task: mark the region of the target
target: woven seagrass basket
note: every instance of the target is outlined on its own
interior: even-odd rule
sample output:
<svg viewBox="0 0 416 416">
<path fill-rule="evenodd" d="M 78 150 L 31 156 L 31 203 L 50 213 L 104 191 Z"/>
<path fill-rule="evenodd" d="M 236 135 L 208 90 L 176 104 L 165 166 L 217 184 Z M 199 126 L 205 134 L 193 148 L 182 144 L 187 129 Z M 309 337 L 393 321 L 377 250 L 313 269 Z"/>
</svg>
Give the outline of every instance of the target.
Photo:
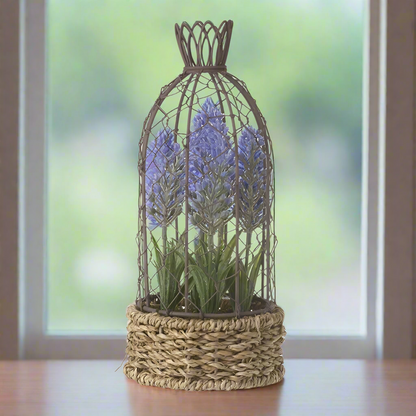
<svg viewBox="0 0 416 416">
<path fill-rule="evenodd" d="M 127 310 L 128 323 L 127 350 L 128 361 L 124 367 L 124 372 L 128 378 L 132 379 L 143 385 L 186 390 L 228 390 L 247 389 L 266 386 L 281 381 L 285 373 L 281 346 L 286 334 L 283 324 L 284 314 L 283 310 L 277 306 L 270 312 L 260 315 L 226 319 L 187 319 L 176 317 L 165 317 L 155 313 L 142 313 L 132 303 Z"/>
</svg>

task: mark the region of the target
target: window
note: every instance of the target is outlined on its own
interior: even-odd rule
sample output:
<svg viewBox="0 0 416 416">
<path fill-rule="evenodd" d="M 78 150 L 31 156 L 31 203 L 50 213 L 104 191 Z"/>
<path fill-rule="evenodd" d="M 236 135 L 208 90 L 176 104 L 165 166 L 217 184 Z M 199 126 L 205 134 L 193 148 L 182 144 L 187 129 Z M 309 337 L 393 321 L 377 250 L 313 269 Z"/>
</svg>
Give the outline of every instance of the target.
<svg viewBox="0 0 416 416">
<path fill-rule="evenodd" d="M 364 1 L 273 1 L 221 2 L 200 3 L 197 7 L 190 2 L 163 2 L 75 0 L 71 2 L 49 0 L 47 10 L 27 5 L 26 51 L 30 44 L 43 54 L 28 57 L 28 69 L 45 81 L 43 63 L 46 62 L 46 97 L 28 74 L 28 91 L 38 91 L 46 101 L 47 123 L 36 130 L 25 130 L 37 143 L 27 141 L 25 150 L 27 171 L 39 161 L 45 161 L 46 170 L 26 180 L 27 222 L 33 225 L 37 241 L 27 242 L 26 265 L 34 265 L 34 280 L 28 283 L 37 294 L 33 313 L 26 315 L 38 344 L 29 356 L 91 356 L 91 346 L 98 339 L 103 350 L 102 357 L 121 356 L 114 348 L 123 348 L 124 309 L 133 299 L 137 275 L 135 236 L 137 225 L 137 145 L 143 120 L 161 87 L 172 80 L 183 67 L 174 39 L 173 24 L 184 20 L 193 21 L 205 16 L 216 22 L 232 16 L 235 24 L 228 62 L 229 71 L 244 79 L 267 119 L 274 145 L 277 177 L 276 215 L 279 244 L 277 250 L 277 300 L 286 311 L 286 324 L 289 334 L 285 355 L 365 357 L 374 356 L 375 270 L 368 275 L 377 253 L 367 256 L 368 241 L 376 242 L 366 218 L 377 209 L 368 192 L 369 152 L 378 152 L 367 140 L 367 124 L 363 124 L 363 87 L 365 106 L 368 99 L 366 67 L 363 63 L 365 34 Z M 43 107 L 28 99 L 27 110 L 41 112 Z M 35 265 L 36 252 L 44 261 Z M 46 189 L 45 201 L 36 199 Z M 67 350 L 58 351 L 64 339 Z M 38 31 L 47 26 L 46 37 Z M 40 145 L 44 137 L 47 151 Z M 36 245 L 44 237 L 47 244 Z"/>
</svg>

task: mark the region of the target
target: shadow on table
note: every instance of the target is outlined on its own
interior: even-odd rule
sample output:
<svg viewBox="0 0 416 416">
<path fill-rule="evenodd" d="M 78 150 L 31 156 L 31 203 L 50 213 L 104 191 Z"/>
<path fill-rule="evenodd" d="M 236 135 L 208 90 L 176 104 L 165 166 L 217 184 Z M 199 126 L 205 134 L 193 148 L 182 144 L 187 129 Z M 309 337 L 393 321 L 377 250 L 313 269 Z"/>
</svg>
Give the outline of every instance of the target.
<svg viewBox="0 0 416 416">
<path fill-rule="evenodd" d="M 128 391 L 132 415 L 161 416 L 177 415 L 186 416 L 212 415 L 219 416 L 226 415 L 255 416 L 277 415 L 278 411 L 281 393 L 284 381 L 274 385 L 266 387 L 247 390 L 229 391 L 221 391 L 191 392 L 141 386 L 131 380 L 127 380 L 128 386 Z"/>
</svg>

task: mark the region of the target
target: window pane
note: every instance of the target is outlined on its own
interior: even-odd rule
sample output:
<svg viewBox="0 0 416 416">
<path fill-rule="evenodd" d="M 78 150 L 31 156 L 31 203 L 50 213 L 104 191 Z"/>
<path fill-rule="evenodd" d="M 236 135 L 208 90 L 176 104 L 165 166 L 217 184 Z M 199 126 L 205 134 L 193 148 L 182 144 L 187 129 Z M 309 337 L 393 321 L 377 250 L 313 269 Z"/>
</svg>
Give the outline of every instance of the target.
<svg viewBox="0 0 416 416">
<path fill-rule="evenodd" d="M 231 1 L 106 0 L 48 0 L 48 88 L 49 120 L 48 155 L 48 331 L 112 331 L 125 329 L 125 308 L 135 297 L 137 276 L 135 235 L 137 231 L 138 142 L 144 120 L 160 90 L 181 72 L 183 65 L 176 43 L 173 27 L 176 22 L 210 19 L 217 24 L 231 16 L 235 23 L 227 65 L 230 72 L 246 82 L 266 118 L 274 145 L 276 180 L 276 228 L 279 241 L 276 253 L 277 301 L 285 309 L 287 331 L 314 334 L 356 334 L 362 330 L 362 297 L 360 262 L 363 35 L 363 0 Z"/>
</svg>

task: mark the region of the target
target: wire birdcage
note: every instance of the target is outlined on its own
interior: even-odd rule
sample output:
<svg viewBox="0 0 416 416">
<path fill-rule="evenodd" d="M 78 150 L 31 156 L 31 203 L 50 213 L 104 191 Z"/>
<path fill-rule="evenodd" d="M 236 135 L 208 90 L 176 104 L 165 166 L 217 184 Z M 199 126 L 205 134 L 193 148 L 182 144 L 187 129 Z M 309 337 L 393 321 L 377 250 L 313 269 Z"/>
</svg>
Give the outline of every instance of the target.
<svg viewBox="0 0 416 416">
<path fill-rule="evenodd" d="M 275 301 L 274 254 L 276 243 L 274 220 L 274 181 L 272 145 L 264 118 L 244 83 L 227 71 L 226 62 L 234 23 L 230 19 L 217 27 L 211 22 L 197 22 L 191 26 L 186 22 L 175 26 L 175 34 L 185 66 L 182 73 L 162 90 L 145 121 L 139 145 L 139 229 L 137 239 L 139 251 L 138 259 L 139 277 L 136 307 L 143 312 L 157 312 L 162 315 L 190 318 L 226 318 L 265 313 L 273 310 Z"/>
</svg>

